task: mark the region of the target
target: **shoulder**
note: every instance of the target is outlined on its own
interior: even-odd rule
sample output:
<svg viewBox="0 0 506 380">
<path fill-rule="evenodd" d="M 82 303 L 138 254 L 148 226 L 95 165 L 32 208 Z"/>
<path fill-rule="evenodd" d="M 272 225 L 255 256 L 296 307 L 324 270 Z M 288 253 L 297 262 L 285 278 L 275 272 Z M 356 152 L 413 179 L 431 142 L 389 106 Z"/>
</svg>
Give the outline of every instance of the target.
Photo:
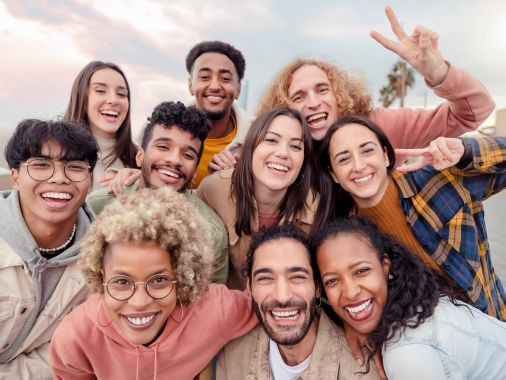
<svg viewBox="0 0 506 380">
<path fill-rule="evenodd" d="M 59 345 L 68 347 L 71 344 L 81 345 L 81 343 L 85 342 L 90 335 L 91 331 L 96 330 L 93 322 L 88 315 L 96 302 L 95 296 L 91 295 L 86 301 L 75 308 L 67 315 L 65 316 L 53 335 L 52 340 L 53 345 Z"/>
<path fill-rule="evenodd" d="M 207 176 L 203 179 L 199 188 L 203 186 L 205 187 L 218 186 L 222 186 L 226 184 L 230 184 L 231 182 L 232 175 L 234 171 L 234 169 L 229 169 L 225 170 L 217 171 Z"/>
<path fill-rule="evenodd" d="M 217 375 L 222 375 L 224 378 L 232 373 L 239 374 L 246 374 L 256 350 L 258 350 L 259 340 L 263 337 L 266 342 L 265 346 L 265 350 L 268 351 L 268 339 L 262 326 L 259 325 L 246 334 L 231 341 L 220 351 L 218 359 L 217 370 Z"/>
<path fill-rule="evenodd" d="M 222 229 L 224 230 L 224 226 L 222 221 L 219 215 L 209 206 L 202 200 L 198 197 L 190 190 L 185 192 L 185 194 L 189 202 L 194 205 L 203 217 L 212 227 Z"/>
<path fill-rule="evenodd" d="M 106 205 L 112 202 L 115 198 L 114 194 L 108 193 L 107 188 L 103 188 L 92 192 L 92 193 L 87 196 L 86 200 L 89 205 L 94 212 L 98 215 L 103 209 Z"/>
</svg>

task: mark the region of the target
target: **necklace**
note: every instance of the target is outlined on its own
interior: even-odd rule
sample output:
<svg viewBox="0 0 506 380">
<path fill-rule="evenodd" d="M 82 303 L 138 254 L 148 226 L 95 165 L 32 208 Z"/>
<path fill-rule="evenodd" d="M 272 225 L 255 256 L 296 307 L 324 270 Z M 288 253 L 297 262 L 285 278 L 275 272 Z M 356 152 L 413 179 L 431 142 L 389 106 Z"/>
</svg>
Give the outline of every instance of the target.
<svg viewBox="0 0 506 380">
<path fill-rule="evenodd" d="M 66 248 L 72 241 L 74 237 L 76 230 L 76 224 L 74 224 L 73 227 L 72 232 L 68 240 L 61 245 L 57 247 L 53 248 L 44 248 L 38 247 L 38 249 L 42 252 L 53 252 L 62 250 Z"/>
</svg>

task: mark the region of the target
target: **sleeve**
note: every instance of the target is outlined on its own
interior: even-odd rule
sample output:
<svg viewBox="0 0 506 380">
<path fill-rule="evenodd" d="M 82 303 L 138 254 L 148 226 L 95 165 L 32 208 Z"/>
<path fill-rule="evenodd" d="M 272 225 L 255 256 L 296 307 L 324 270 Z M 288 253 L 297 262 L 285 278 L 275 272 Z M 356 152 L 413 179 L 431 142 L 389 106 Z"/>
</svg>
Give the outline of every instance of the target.
<svg viewBox="0 0 506 380">
<path fill-rule="evenodd" d="M 222 285 L 219 285 L 219 298 L 221 301 L 221 307 L 220 316 L 222 335 L 227 342 L 245 334 L 252 330 L 258 323 L 257 317 L 253 309 L 251 298 L 245 292 L 236 290 L 230 290 L 226 287 Z"/>
<path fill-rule="evenodd" d="M 49 342 L 48 342 L 27 354 L 22 354 L 10 361 L 0 365 L 0 379 L 35 380 L 46 380 L 51 378 L 51 373 L 48 356 L 49 356 Z"/>
<path fill-rule="evenodd" d="M 88 371 L 84 362 L 86 356 L 78 342 L 79 340 L 75 333 L 77 329 L 71 322 L 72 313 L 64 319 L 64 320 L 57 329 L 51 341 L 50 348 L 49 357 L 52 369 L 53 380 L 90 380 L 95 378 L 91 368 Z"/>
<path fill-rule="evenodd" d="M 439 355 L 435 348 L 429 345 L 421 344 L 406 344 L 404 345 L 399 345 L 392 349 L 389 349 L 383 356 L 384 369 L 389 380 L 402 380 L 406 379 L 415 380 L 424 380 L 428 379 L 435 380 L 446 380 L 448 378 L 445 372 L 445 368 Z M 452 373 L 452 379 L 465 379 L 456 373 Z"/>
<path fill-rule="evenodd" d="M 484 86 L 477 80 L 463 70 L 450 65 L 448 74 L 444 81 L 433 89 L 435 94 L 447 100 L 447 102 L 441 104 L 433 109 L 386 109 L 380 108 L 374 109 L 369 117 L 383 129 L 394 148 L 410 148 L 423 147 L 439 136 L 454 137 L 475 129 L 491 114 L 495 106 L 493 99 Z"/>
<path fill-rule="evenodd" d="M 470 193 L 474 200 L 483 200 L 500 191 L 506 187 L 506 137 L 467 138 L 462 139 L 465 149 L 465 153 L 461 160 L 471 162 L 464 168 L 460 169 L 456 167 L 449 169 L 451 174 L 455 176 Z M 471 154 L 471 158 L 464 156 Z"/>
</svg>

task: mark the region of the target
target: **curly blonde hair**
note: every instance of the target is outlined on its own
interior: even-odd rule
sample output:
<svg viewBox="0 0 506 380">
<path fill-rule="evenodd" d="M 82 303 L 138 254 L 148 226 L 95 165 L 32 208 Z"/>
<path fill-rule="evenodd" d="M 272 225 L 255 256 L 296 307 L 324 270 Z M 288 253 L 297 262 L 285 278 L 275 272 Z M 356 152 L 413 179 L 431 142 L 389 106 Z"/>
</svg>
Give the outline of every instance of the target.
<svg viewBox="0 0 506 380">
<path fill-rule="evenodd" d="M 333 64 L 327 62 L 309 58 L 297 58 L 281 69 L 267 88 L 260 100 L 256 114 L 259 115 L 275 107 L 291 107 L 292 103 L 288 96 L 288 92 L 294 72 L 303 66 L 308 65 L 315 65 L 326 73 L 337 101 L 339 116 L 346 115 L 358 115 L 367 116 L 371 110 L 371 99 L 362 81 L 358 78 L 353 77 Z"/>
<path fill-rule="evenodd" d="M 80 261 L 81 270 L 90 288 L 95 292 L 103 294 L 103 263 L 108 244 L 115 242 L 153 243 L 168 251 L 172 261 L 177 282 L 176 287 L 178 300 L 185 304 L 194 303 L 208 288 L 214 260 L 210 244 L 211 239 L 206 223 L 196 208 L 188 202 L 185 196 L 166 187 L 157 190 L 143 189 L 135 193 L 123 194 L 105 208 L 91 225 L 89 232 L 81 247 L 82 257 Z"/>
</svg>

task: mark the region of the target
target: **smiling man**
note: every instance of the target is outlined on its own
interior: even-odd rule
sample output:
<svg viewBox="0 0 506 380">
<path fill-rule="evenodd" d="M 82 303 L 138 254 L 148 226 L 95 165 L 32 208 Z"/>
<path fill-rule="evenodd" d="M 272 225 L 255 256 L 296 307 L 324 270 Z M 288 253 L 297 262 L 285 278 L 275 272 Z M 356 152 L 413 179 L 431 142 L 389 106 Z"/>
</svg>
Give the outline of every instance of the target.
<svg viewBox="0 0 506 380">
<path fill-rule="evenodd" d="M 251 123 L 251 117 L 233 102 L 240 97 L 241 85 L 245 70 L 245 60 L 241 52 L 229 44 L 219 41 L 205 41 L 197 44 L 189 52 L 186 58 L 186 67 L 190 76 L 188 82 L 190 94 L 195 97 L 195 105 L 206 113 L 211 129 L 204 144 L 202 158 L 198 167 L 195 179 L 196 188 L 204 176 L 208 175 L 208 165 L 215 170 L 221 167 L 211 163 L 212 156 L 226 149 L 229 160 L 236 160 L 231 156 L 239 149 Z"/>
<path fill-rule="evenodd" d="M 248 334 L 229 343 L 223 350 L 218 362 L 217 378 L 228 380 L 241 378 L 286 380 L 295 379 L 377 379 L 378 375 L 373 366 L 365 376 L 356 372 L 365 370 L 356 364 L 346 343 L 343 330 L 329 320 L 325 313 L 321 313 L 318 306 L 320 289 L 316 284 L 314 269 L 312 265 L 307 237 L 293 225 L 282 225 L 277 227 L 263 230 L 254 237 L 249 250 L 247 263 L 248 287 L 254 307 L 261 324 Z"/>
<path fill-rule="evenodd" d="M 144 131 L 141 147 L 138 151 L 136 158 L 137 164 L 141 169 L 141 178 L 131 185 L 124 188 L 123 193 L 130 193 L 146 187 L 156 189 L 164 186 L 168 186 L 177 191 L 185 194 L 188 200 L 197 208 L 208 224 L 213 238 L 213 247 L 216 259 L 216 265 L 212 280 L 216 283 L 226 283 L 228 272 L 228 235 L 221 219 L 215 212 L 188 189 L 196 174 L 197 167 L 202 154 L 205 139 L 209 131 L 209 126 L 205 114 L 194 106 L 186 107 L 182 102 L 163 102 L 155 108 Z M 106 189 L 102 189 L 94 192 L 88 197 L 88 203 L 98 215 L 106 205 L 114 200 L 115 196 Z"/>
<path fill-rule="evenodd" d="M 84 204 L 92 182 L 91 173 L 97 160 L 98 148 L 95 141 L 85 128 L 70 122 L 48 122 L 36 120 L 25 120 L 18 125 L 6 148 L 5 156 L 10 168 L 13 189 L 0 193 L 0 316 L 0 378 L 33 379 L 48 379 L 51 375 L 48 360 L 49 342 L 61 319 L 77 305 L 85 300 L 88 294 L 87 288 L 77 265 L 80 244 L 92 220 L 93 212 Z"/>
</svg>

